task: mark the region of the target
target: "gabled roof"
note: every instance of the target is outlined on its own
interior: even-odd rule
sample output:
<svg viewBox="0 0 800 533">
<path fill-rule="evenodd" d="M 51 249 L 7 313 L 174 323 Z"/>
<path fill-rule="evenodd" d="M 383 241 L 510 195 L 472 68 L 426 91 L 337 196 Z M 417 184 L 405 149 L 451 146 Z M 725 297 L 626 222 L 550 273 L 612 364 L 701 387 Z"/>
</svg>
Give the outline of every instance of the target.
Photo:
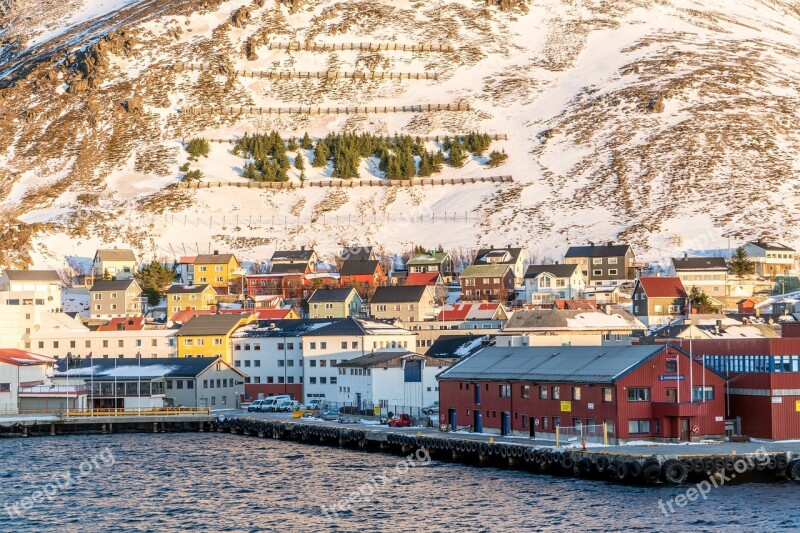
<svg viewBox="0 0 800 533">
<path fill-rule="evenodd" d="M 37 365 L 52 364 L 55 362 L 52 358 L 17 349 L 9 348 L 0 348 L 0 363 L 10 364 L 16 366 L 22 366 Z"/>
<path fill-rule="evenodd" d="M 180 256 L 178 260 L 179 265 L 180 264 L 194 264 L 195 260 L 196 260 L 196 256 Z"/>
<path fill-rule="evenodd" d="M 166 293 L 169 294 L 200 294 L 202 293 L 211 286 L 207 284 L 201 284 L 199 285 L 174 285 L 170 286 Z"/>
<path fill-rule="evenodd" d="M 94 258 L 103 261 L 132 262 L 136 262 L 136 257 L 132 250 L 128 249 L 119 249 L 116 248 L 112 249 L 98 249 Z"/>
<path fill-rule="evenodd" d="M 132 285 L 136 285 L 136 288 L 140 290 L 137 282 L 133 279 L 127 279 L 125 280 L 96 280 L 89 290 L 91 292 L 125 291 Z"/>
<path fill-rule="evenodd" d="M 506 259 L 499 262 L 502 264 L 514 264 L 518 261 L 522 251 L 522 248 L 483 248 L 478 250 L 475 259 L 474 264 L 479 264 L 488 263 L 491 261 L 497 262 L 501 259 L 502 253 L 507 253 L 509 257 Z"/>
<path fill-rule="evenodd" d="M 415 272 L 409 273 L 406 277 L 404 285 L 410 286 L 413 285 L 435 286 L 441 279 L 440 272 L 436 271 L 432 272 L 419 273 Z"/>
<path fill-rule="evenodd" d="M 59 359 L 53 378 L 78 378 L 102 380 L 115 379 L 122 381 L 129 380 L 137 380 L 141 377 L 147 379 L 164 378 L 194 378 L 219 361 L 228 368 L 242 375 L 242 373 L 224 362 L 221 358 L 205 357 L 173 358 L 94 358 L 73 359 L 68 363 L 66 358 Z"/>
<path fill-rule="evenodd" d="M 507 314 L 501 304 L 497 303 L 462 303 L 451 305 L 445 305 L 443 309 L 438 313 L 436 320 L 443 321 L 478 320 L 502 320 L 507 318 Z"/>
<path fill-rule="evenodd" d="M 672 258 L 672 264 L 676 272 L 687 271 L 695 271 L 699 270 L 706 271 L 727 271 L 728 268 L 724 258 L 720 257 L 686 257 L 682 258 Z"/>
<path fill-rule="evenodd" d="M 291 337 L 299 337 L 315 329 L 323 327 L 331 324 L 340 319 L 298 319 L 294 320 L 272 320 L 260 321 L 256 324 L 250 324 L 238 329 L 233 333 L 232 338 L 236 339 L 245 338 Z"/>
<path fill-rule="evenodd" d="M 650 346 L 589 346 L 509 347 L 488 347 L 457 363 L 437 376 L 438 380 L 515 380 L 553 382 L 612 383 L 667 349 L 664 345 Z"/>
<path fill-rule="evenodd" d="M 598 257 L 618 257 L 625 256 L 630 249 L 630 245 L 624 244 L 613 245 L 615 244 L 608 244 L 607 245 L 571 246 L 565 254 L 565 258 Z"/>
<path fill-rule="evenodd" d="M 346 276 L 367 275 L 371 276 L 375 274 L 376 270 L 380 268 L 380 262 L 377 260 L 353 260 L 349 259 L 344 261 L 341 267 L 339 274 L 342 276 Z"/>
<path fill-rule="evenodd" d="M 353 359 L 343 360 L 335 366 L 342 368 L 402 368 L 404 361 L 413 360 L 424 360 L 426 366 L 449 367 L 451 362 L 443 359 L 411 352 L 373 352 Z"/>
<path fill-rule="evenodd" d="M 409 331 L 402 328 L 386 322 L 374 320 L 349 317 L 337 320 L 327 325 L 308 332 L 303 336 L 350 336 L 373 335 L 393 335 L 410 333 Z"/>
<path fill-rule="evenodd" d="M 418 302 L 422 300 L 428 290 L 427 286 L 413 285 L 405 285 L 403 286 L 383 286 L 377 287 L 370 303 L 385 303 L 408 302 Z"/>
<path fill-rule="evenodd" d="M 432 253 L 417 254 L 411 257 L 407 262 L 407 266 L 416 265 L 437 265 L 446 260 L 450 256 L 445 252 L 435 252 L 437 253 Z"/>
<path fill-rule="evenodd" d="M 195 257 L 194 264 L 228 264 L 232 258 L 235 262 L 236 260 L 235 256 L 232 254 L 200 254 Z"/>
<path fill-rule="evenodd" d="M 546 332 L 556 330 L 561 330 L 578 332 L 583 331 L 625 331 L 646 330 L 646 326 L 629 312 L 621 309 L 610 309 L 607 313 L 603 311 L 547 309 L 543 310 L 518 310 L 511 316 L 504 329 L 505 332 L 517 331 L 522 332 Z"/>
<path fill-rule="evenodd" d="M 637 280 L 648 298 L 685 298 L 687 294 L 679 277 L 644 277 Z"/>
<path fill-rule="evenodd" d="M 523 277 L 527 279 L 536 277 L 543 273 L 548 273 L 557 278 L 568 278 L 572 276 L 579 267 L 577 264 L 553 264 L 549 265 L 529 265 Z"/>
<path fill-rule="evenodd" d="M 279 320 L 286 319 L 289 314 L 294 310 L 290 307 L 285 308 L 257 308 L 250 310 L 253 315 L 255 315 L 258 320 Z"/>
<path fill-rule="evenodd" d="M 176 334 L 176 336 L 193 336 L 216 335 L 226 335 L 239 325 L 240 321 L 247 315 L 235 314 L 214 314 L 212 315 L 198 315 L 192 318 L 181 327 Z"/>
<path fill-rule="evenodd" d="M 777 251 L 794 252 L 795 250 L 781 243 L 773 242 L 768 242 L 759 240 L 757 241 L 748 242 L 751 246 L 757 247 L 766 251 Z"/>
<path fill-rule="evenodd" d="M 170 319 L 173 323 L 178 324 L 184 324 L 196 316 L 205 315 L 211 315 L 216 313 L 212 310 L 197 310 L 187 309 L 176 312 Z"/>
<path fill-rule="evenodd" d="M 597 300 L 578 299 L 568 300 L 560 299 L 554 301 L 554 306 L 556 309 L 575 310 L 597 310 Z"/>
<path fill-rule="evenodd" d="M 466 267 L 461 274 L 460 278 L 479 277 L 503 277 L 510 268 L 511 270 L 511 265 L 507 264 L 498 264 L 494 265 L 488 264 L 483 264 L 481 265 L 471 265 Z"/>
<path fill-rule="evenodd" d="M 301 275 L 311 271 L 307 262 L 297 262 L 295 263 L 273 263 L 271 267 L 270 274 L 291 275 L 289 274 Z"/>
<path fill-rule="evenodd" d="M 61 278 L 55 270 L 13 270 L 9 269 L 4 271 L 4 272 L 10 281 L 34 281 L 61 282 Z"/>
<path fill-rule="evenodd" d="M 442 335 L 437 338 L 426 352 L 426 355 L 433 356 L 439 358 L 462 358 L 471 355 L 486 346 L 493 344 L 493 337 L 468 334 L 469 335 Z"/>
<path fill-rule="evenodd" d="M 117 318 L 113 318 L 108 322 L 97 327 L 96 331 L 117 331 L 121 329 L 125 331 L 136 331 L 144 329 L 144 317 L 137 317 L 125 318 L 119 317 Z"/>
<path fill-rule="evenodd" d="M 314 253 L 314 249 L 303 249 L 299 250 L 280 250 L 273 253 L 271 260 L 273 263 L 278 262 L 307 262 L 311 260 Z"/>
<path fill-rule="evenodd" d="M 354 292 L 357 298 L 359 297 L 354 288 L 339 288 L 337 289 L 318 289 L 309 297 L 308 301 L 309 303 L 328 302 L 346 302 Z"/>
<path fill-rule="evenodd" d="M 361 261 L 370 260 L 374 258 L 373 247 L 369 246 L 352 246 L 342 250 L 340 257 L 341 257 L 346 261 L 352 261 L 350 260 Z"/>
</svg>

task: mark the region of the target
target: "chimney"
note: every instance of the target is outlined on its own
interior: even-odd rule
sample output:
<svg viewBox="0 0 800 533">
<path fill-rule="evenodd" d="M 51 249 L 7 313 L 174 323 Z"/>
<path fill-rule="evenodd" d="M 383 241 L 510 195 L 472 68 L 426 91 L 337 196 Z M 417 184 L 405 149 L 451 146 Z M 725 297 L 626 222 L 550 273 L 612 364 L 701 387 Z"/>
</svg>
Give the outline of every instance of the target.
<svg viewBox="0 0 800 533">
<path fill-rule="evenodd" d="M 559 265 L 559 261 L 557 259 L 554 264 L 557 265 Z"/>
<path fill-rule="evenodd" d="M 610 315 L 611 313 L 611 306 L 610 304 L 606 304 L 604 307 L 604 310 L 605 314 Z"/>
<path fill-rule="evenodd" d="M 613 245 L 613 241 L 608 241 L 607 243 L 607 247 L 608 245 L 609 247 Z"/>
<path fill-rule="evenodd" d="M 305 245 L 301 245 L 300 249 L 302 250 L 300 251 L 305 251 Z"/>
<path fill-rule="evenodd" d="M 596 244 L 592 241 L 589 241 L 590 247 L 594 247 L 595 245 Z"/>
<path fill-rule="evenodd" d="M 494 249 L 494 245 L 492 243 L 490 246 L 490 250 L 493 250 Z"/>
<path fill-rule="evenodd" d="M 685 262 L 688 258 L 688 253 L 686 252 L 685 251 L 684 258 L 683 258 Z"/>
<path fill-rule="evenodd" d="M 219 250 L 214 250 L 213 255 L 219 255 Z"/>
<path fill-rule="evenodd" d="M 717 319 L 716 321 L 715 328 L 715 332 L 717 335 L 720 334 L 720 330 L 722 325 L 722 321 L 721 319 Z"/>
</svg>

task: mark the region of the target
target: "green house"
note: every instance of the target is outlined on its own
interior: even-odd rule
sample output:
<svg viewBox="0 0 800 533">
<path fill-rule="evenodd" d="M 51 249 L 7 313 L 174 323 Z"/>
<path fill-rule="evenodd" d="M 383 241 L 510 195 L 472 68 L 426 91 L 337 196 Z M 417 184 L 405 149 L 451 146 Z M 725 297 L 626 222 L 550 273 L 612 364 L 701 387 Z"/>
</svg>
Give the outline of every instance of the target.
<svg viewBox="0 0 800 533">
<path fill-rule="evenodd" d="M 339 318 L 358 317 L 361 313 L 363 303 L 362 300 L 354 288 L 347 288 L 331 289 L 324 288 L 315 290 L 308 300 L 308 314 L 309 318 Z"/>
</svg>

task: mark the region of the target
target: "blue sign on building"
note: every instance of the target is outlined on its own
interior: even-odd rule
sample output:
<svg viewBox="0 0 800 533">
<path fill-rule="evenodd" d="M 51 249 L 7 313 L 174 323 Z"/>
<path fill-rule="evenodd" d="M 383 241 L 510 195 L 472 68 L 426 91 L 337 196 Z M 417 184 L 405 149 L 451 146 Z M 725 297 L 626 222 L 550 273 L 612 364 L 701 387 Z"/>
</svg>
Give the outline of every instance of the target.
<svg viewBox="0 0 800 533">
<path fill-rule="evenodd" d="M 660 375 L 659 377 L 659 381 L 681 381 L 685 380 L 685 375 L 672 374 L 669 374 L 665 375 Z"/>
</svg>

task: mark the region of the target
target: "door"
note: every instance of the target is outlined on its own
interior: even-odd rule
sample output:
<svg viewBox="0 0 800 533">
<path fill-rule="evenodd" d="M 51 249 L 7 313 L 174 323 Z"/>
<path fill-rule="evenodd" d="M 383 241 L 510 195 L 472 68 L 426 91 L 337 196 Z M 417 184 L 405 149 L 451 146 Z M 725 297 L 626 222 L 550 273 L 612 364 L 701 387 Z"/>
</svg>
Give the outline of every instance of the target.
<svg viewBox="0 0 800 533">
<path fill-rule="evenodd" d="M 529 419 L 529 436 L 531 439 L 535 439 L 535 427 L 538 423 L 538 419 L 536 417 L 530 416 Z"/>
<path fill-rule="evenodd" d="M 483 432 L 482 421 L 482 414 L 480 410 L 475 410 L 473 411 L 474 415 L 474 432 L 478 433 L 482 433 Z"/>
<path fill-rule="evenodd" d="M 690 418 L 680 418 L 680 441 L 690 441 Z"/>
<path fill-rule="evenodd" d="M 456 431 L 457 429 L 457 410 L 453 408 L 452 408 L 448 410 L 449 414 L 449 420 L 451 431 Z"/>
<path fill-rule="evenodd" d="M 667 390 L 666 388 L 666 403 L 677 403 L 677 389 L 672 388 L 668 388 Z"/>
<path fill-rule="evenodd" d="M 501 435 L 505 436 L 510 434 L 510 412 L 501 412 Z"/>
</svg>

